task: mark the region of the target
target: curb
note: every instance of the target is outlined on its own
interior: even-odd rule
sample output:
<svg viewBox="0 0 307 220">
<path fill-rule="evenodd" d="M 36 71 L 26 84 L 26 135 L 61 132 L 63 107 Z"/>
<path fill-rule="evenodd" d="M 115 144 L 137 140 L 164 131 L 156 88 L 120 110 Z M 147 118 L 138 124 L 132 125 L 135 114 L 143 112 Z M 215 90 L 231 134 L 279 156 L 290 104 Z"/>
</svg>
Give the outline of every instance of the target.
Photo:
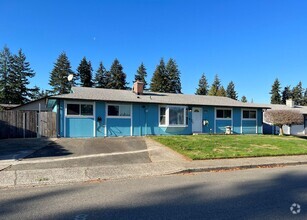
<svg viewBox="0 0 307 220">
<path fill-rule="evenodd" d="M 228 171 L 249 169 L 258 168 L 268 168 L 303 165 L 307 165 L 307 161 L 300 161 L 296 162 L 264 163 L 259 164 L 241 165 L 216 166 L 210 167 L 194 167 L 196 168 L 189 167 L 189 163 L 182 164 L 178 163 L 169 163 L 171 162 L 163 163 L 139 164 L 136 166 L 120 166 L 90 167 L 68 168 L 61 168 L 34 170 L 4 171 L 0 172 L 0 189 L 10 188 L 29 187 L 49 186 L 79 183 L 83 183 L 100 182 L 110 180 L 130 179 L 137 178 L 146 177 L 163 176 L 181 174 L 190 173 L 209 172 Z M 166 168 L 165 164 L 171 165 Z"/>
<path fill-rule="evenodd" d="M 305 162 L 298 162 L 278 163 L 272 163 L 260 164 L 254 165 L 256 164 L 250 165 L 245 165 L 235 166 L 237 165 L 231 166 L 225 166 L 206 168 L 201 167 L 197 168 L 187 168 L 181 171 L 173 173 L 174 174 L 194 173 L 203 172 L 208 172 L 223 171 L 242 170 L 258 168 L 268 168 L 283 167 L 290 166 L 307 165 L 307 161 Z"/>
</svg>

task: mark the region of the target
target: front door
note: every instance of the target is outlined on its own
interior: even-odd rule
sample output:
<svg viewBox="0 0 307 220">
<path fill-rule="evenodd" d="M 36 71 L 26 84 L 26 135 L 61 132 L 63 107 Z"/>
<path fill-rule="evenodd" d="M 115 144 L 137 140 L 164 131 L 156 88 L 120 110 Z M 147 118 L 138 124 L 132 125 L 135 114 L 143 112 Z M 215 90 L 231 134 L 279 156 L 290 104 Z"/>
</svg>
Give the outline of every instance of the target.
<svg viewBox="0 0 307 220">
<path fill-rule="evenodd" d="M 202 133 L 202 108 L 192 108 L 192 132 L 195 133 Z"/>
</svg>

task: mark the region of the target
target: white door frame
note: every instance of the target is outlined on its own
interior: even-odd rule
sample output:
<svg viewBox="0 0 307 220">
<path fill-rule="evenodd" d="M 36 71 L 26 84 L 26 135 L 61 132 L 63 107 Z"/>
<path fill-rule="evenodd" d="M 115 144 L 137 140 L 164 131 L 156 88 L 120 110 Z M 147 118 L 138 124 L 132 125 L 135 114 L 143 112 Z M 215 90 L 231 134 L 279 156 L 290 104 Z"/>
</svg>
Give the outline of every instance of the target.
<svg viewBox="0 0 307 220">
<path fill-rule="evenodd" d="M 198 132 L 202 133 L 203 131 L 203 125 L 202 127 L 203 122 L 202 115 L 203 115 L 202 113 L 203 109 L 200 107 L 193 107 L 192 110 L 192 133 L 197 132 Z M 197 109 L 198 109 L 200 114 L 200 120 L 197 124 L 196 126 L 199 126 L 200 125 L 201 130 L 199 130 L 195 131 L 195 126 L 193 125 L 197 123 L 193 123 L 196 121 L 193 115 L 194 115 L 194 110 Z"/>
</svg>

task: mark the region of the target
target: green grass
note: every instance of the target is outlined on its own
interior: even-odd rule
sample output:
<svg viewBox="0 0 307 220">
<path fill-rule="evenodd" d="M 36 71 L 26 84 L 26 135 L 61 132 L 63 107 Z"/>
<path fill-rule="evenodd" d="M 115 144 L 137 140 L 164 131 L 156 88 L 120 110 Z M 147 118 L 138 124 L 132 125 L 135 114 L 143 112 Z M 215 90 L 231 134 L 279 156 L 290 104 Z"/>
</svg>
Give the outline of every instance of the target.
<svg viewBox="0 0 307 220">
<path fill-rule="evenodd" d="M 186 136 L 152 136 L 151 138 L 176 151 L 194 160 L 226 158 L 251 157 L 271 156 L 290 155 L 296 155 L 307 154 L 307 139 L 298 137 L 288 136 L 257 135 L 192 135 Z"/>
</svg>

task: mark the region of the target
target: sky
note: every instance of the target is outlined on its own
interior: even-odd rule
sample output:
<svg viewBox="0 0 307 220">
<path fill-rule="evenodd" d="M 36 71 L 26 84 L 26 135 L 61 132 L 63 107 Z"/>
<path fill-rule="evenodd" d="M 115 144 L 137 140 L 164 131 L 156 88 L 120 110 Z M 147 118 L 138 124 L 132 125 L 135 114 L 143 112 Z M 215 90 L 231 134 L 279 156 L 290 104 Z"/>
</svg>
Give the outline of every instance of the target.
<svg viewBox="0 0 307 220">
<path fill-rule="evenodd" d="M 89 0 L 85 1 L 43 0 L 0 0 L 0 50 L 6 45 L 14 53 L 22 49 L 35 72 L 36 76 L 30 80 L 32 86 L 36 85 L 43 89 L 50 89 L 49 82 L 49 77 L 55 62 L 61 52 L 65 51 L 75 72 L 83 56 L 92 62 L 94 75 L 101 61 L 108 70 L 116 57 L 122 65 L 127 76 L 127 81 L 131 85 L 138 67 L 143 61 L 148 73 L 147 81 L 150 82 L 153 73 L 161 58 L 167 62 L 170 57 L 176 60 L 181 74 L 182 92 L 186 94 L 194 94 L 202 73 L 205 73 L 209 83 L 211 85 L 217 73 L 224 87 L 232 80 L 240 99 L 244 94 L 248 100 L 257 103 L 269 103 L 271 86 L 277 77 L 283 86 L 296 86 L 300 80 L 303 84 L 303 88 L 307 88 L 307 15 L 307 1 L 303 0 L 147 0 Z"/>
</svg>

